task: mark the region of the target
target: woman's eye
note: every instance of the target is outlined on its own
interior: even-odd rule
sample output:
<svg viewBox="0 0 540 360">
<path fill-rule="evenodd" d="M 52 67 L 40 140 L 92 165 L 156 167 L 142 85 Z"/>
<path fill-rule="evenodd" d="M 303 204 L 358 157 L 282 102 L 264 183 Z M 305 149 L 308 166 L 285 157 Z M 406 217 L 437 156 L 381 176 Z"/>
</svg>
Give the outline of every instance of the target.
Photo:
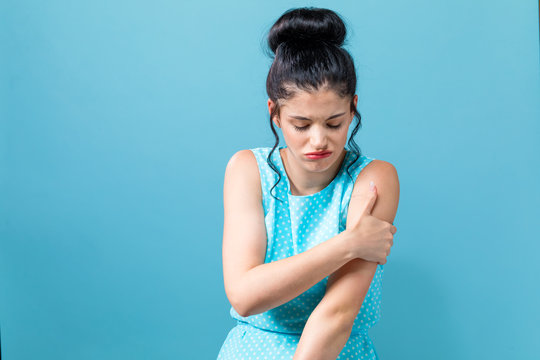
<svg viewBox="0 0 540 360">
<path fill-rule="evenodd" d="M 295 130 L 300 131 L 304 131 L 308 129 L 309 125 L 301 127 L 300 127 L 293 125 L 295 129 Z M 333 129 L 337 129 L 341 127 L 342 125 L 342 123 L 341 123 L 337 125 L 326 125 L 330 128 Z"/>
<path fill-rule="evenodd" d="M 307 130 L 308 126 L 300 127 L 293 125 L 295 129 L 295 130 L 299 131 L 303 131 Z"/>
</svg>

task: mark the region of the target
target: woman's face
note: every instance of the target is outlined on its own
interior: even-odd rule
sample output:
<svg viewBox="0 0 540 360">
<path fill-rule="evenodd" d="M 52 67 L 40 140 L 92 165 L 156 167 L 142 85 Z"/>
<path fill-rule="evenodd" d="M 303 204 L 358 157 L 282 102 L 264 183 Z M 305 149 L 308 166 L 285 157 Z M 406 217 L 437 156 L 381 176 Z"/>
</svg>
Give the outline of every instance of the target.
<svg viewBox="0 0 540 360">
<path fill-rule="evenodd" d="M 355 113 L 350 110 L 350 98 L 340 98 L 333 90 L 320 90 L 311 94 L 305 91 L 300 91 L 292 98 L 282 103 L 279 118 L 273 118 L 274 122 L 281 130 L 288 149 L 287 157 L 293 157 L 295 162 L 308 171 L 322 172 L 330 168 L 336 161 L 340 160 L 347 140 L 348 130 Z M 307 153 L 326 151 L 331 152 L 330 156 L 318 159 L 306 156 Z M 274 103 L 268 99 L 269 112 L 273 109 Z M 354 95 L 353 102 L 356 108 L 358 96 Z"/>
</svg>

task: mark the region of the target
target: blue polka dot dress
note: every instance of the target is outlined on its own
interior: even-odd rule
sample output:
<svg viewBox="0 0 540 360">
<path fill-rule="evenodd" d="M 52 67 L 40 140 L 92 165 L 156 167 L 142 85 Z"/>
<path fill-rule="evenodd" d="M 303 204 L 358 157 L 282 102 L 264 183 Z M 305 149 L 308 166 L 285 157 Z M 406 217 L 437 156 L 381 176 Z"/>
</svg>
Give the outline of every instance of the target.
<svg viewBox="0 0 540 360">
<path fill-rule="evenodd" d="M 262 193 L 267 239 L 265 264 L 298 254 L 307 250 L 345 230 L 349 202 L 355 180 L 362 169 L 374 159 L 363 156 L 359 157 L 349 170 L 353 180 L 349 177 L 346 169 L 356 156 L 348 150 L 338 173 L 329 185 L 319 192 L 309 195 L 301 196 L 291 195 L 290 185 L 278 147 L 272 154 L 272 160 L 282 177 L 272 193 L 284 202 L 277 200 L 270 195 L 271 188 L 278 181 L 278 176 L 267 163 L 267 157 L 271 150 L 270 146 L 251 149 L 257 161 L 261 178 Z M 304 327 L 310 315 L 325 294 L 328 276 L 295 298 L 277 307 L 259 314 L 241 317 L 231 305 L 230 314 L 237 322 L 227 335 L 218 355 L 217 360 L 292 359 Z M 368 333 L 368 329 L 378 322 L 380 315 L 380 306 L 383 265 L 379 264 L 363 303 L 354 323 L 350 337 L 336 360 L 379 359 Z"/>
</svg>

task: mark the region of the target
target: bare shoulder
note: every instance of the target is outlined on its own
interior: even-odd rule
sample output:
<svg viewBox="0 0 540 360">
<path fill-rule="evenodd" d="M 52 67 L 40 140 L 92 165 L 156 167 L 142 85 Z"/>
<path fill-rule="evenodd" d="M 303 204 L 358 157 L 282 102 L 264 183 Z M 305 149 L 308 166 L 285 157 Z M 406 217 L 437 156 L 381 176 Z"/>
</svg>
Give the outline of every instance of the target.
<svg viewBox="0 0 540 360">
<path fill-rule="evenodd" d="M 243 149 L 245 150 L 240 150 L 233 154 L 229 160 L 226 168 L 234 167 L 236 170 L 240 169 L 249 171 L 251 167 L 251 172 L 253 172 L 253 169 L 257 169 L 257 162 L 255 156 L 252 151 L 248 149 Z"/>
<path fill-rule="evenodd" d="M 389 192 L 397 192 L 399 195 L 399 181 L 397 171 L 394 165 L 387 161 L 375 159 L 365 166 L 360 172 L 356 180 L 354 187 L 354 192 L 357 193 L 366 190 L 364 185 L 368 184 L 367 190 L 369 190 L 369 185 L 370 181 L 373 181 L 378 189 L 379 190 L 383 189 Z"/>
<path fill-rule="evenodd" d="M 232 182 L 240 187 L 244 187 L 244 191 L 252 191 L 261 196 L 260 176 L 257 161 L 252 151 L 248 149 L 238 151 L 232 155 L 228 162 L 225 173 L 225 184 Z"/>
<path fill-rule="evenodd" d="M 373 160 L 361 170 L 355 182 L 351 198 L 350 207 L 361 209 L 363 206 L 353 203 L 360 203 L 364 201 L 363 199 L 368 195 L 370 190 L 369 185 L 372 180 L 375 184 L 377 192 L 377 198 L 372 213 L 375 216 L 391 223 L 393 222 L 396 214 L 399 201 L 400 188 L 397 170 L 394 165 L 387 161 L 375 159 Z"/>
</svg>

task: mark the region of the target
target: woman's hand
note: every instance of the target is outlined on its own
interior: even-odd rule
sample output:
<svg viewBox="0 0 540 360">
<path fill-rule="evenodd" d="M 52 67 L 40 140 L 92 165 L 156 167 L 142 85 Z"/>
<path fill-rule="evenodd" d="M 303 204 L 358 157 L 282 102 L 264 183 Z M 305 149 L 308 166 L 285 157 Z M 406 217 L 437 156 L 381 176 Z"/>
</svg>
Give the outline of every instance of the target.
<svg viewBox="0 0 540 360">
<path fill-rule="evenodd" d="M 377 199 L 377 190 L 374 184 L 371 191 L 363 192 L 358 196 L 364 198 L 363 201 L 357 202 L 362 207 L 354 212 L 359 215 L 355 218 L 348 217 L 345 231 L 349 233 L 348 241 L 355 258 L 361 258 L 368 261 L 377 262 L 380 264 L 386 264 L 386 258 L 390 253 L 391 246 L 393 245 L 393 236 L 396 232 L 397 228 L 389 222 L 381 220 L 370 214 Z M 352 194 L 351 198 L 356 196 Z"/>
</svg>

